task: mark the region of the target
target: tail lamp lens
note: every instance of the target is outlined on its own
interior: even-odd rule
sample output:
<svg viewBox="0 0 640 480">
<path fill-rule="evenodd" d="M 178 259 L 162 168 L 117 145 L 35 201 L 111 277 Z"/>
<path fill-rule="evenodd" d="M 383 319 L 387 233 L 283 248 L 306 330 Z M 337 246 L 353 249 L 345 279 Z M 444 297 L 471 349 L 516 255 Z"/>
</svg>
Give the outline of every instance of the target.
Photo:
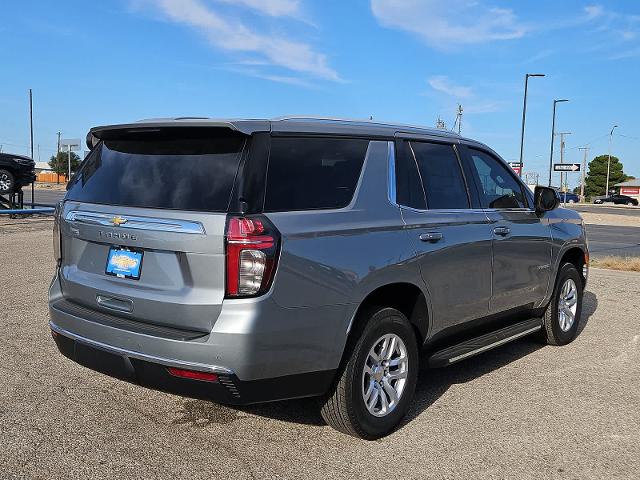
<svg viewBox="0 0 640 480">
<path fill-rule="evenodd" d="M 171 367 L 168 367 L 167 369 L 170 375 L 177 377 L 195 380 L 214 382 L 218 382 L 218 375 L 214 373 L 204 372 L 184 369 Z"/>
<path fill-rule="evenodd" d="M 227 224 L 226 245 L 226 297 L 234 297 L 255 296 L 265 293 L 269 289 L 276 266 L 279 235 L 274 226 L 265 217 L 230 217 Z"/>
</svg>

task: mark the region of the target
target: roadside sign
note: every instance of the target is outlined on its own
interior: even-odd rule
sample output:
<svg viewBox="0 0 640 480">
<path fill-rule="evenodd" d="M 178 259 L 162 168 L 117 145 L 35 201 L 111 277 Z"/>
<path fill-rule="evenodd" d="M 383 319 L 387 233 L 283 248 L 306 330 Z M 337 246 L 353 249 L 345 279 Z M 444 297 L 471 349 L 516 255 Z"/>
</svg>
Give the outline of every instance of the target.
<svg viewBox="0 0 640 480">
<path fill-rule="evenodd" d="M 567 172 L 577 172 L 581 170 L 581 167 L 579 163 L 573 163 L 571 164 L 554 164 L 553 167 L 554 171 Z"/>
<path fill-rule="evenodd" d="M 522 163 L 520 162 L 509 162 L 509 165 L 512 169 L 517 175 L 520 175 L 522 170 Z"/>
<path fill-rule="evenodd" d="M 620 194 L 623 195 L 632 195 L 632 196 L 636 195 L 640 195 L 640 188 L 638 187 L 622 187 L 620 190 Z"/>
</svg>

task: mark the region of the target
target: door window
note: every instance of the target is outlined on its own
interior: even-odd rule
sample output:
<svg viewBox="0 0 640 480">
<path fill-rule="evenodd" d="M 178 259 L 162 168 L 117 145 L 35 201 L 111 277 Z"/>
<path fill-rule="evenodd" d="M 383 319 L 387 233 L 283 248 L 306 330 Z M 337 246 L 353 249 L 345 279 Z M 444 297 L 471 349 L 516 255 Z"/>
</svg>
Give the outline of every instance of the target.
<svg viewBox="0 0 640 480">
<path fill-rule="evenodd" d="M 422 142 L 406 142 L 402 142 L 401 153 L 397 167 L 398 183 L 397 190 L 399 203 L 405 205 L 423 209 L 425 202 L 428 209 L 469 209 L 469 199 L 465 182 L 457 155 L 451 145 Z"/>
<path fill-rule="evenodd" d="M 482 206 L 486 208 L 504 209 L 505 208 L 526 208 L 527 204 L 522 186 L 504 164 L 495 158 L 479 150 L 469 149 L 470 153 L 475 170 L 478 176 Z"/>
</svg>

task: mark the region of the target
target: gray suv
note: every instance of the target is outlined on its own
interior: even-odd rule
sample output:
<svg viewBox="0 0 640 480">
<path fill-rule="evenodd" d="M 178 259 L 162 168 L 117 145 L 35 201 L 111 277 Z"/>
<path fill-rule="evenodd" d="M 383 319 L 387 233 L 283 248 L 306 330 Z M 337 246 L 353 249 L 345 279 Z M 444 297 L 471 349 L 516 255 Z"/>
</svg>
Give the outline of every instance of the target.
<svg viewBox="0 0 640 480">
<path fill-rule="evenodd" d="M 50 327 L 59 350 L 77 363 L 106 374 L 151 388 L 236 405 L 312 396 L 320 397 L 322 415 L 328 424 L 345 433 L 371 440 L 387 434 L 399 424 L 411 404 L 420 364 L 440 368 L 532 333 L 553 346 L 571 343 L 577 332 L 588 265 L 588 253 L 583 222 L 576 212 L 559 208 L 556 191 L 539 186 L 533 194 L 494 151 L 482 144 L 444 131 L 378 123 L 301 118 L 229 121 L 192 118 L 178 118 L 92 128 L 87 138 L 91 151 L 72 181 L 55 217 L 54 241 L 57 269 L 49 291 Z"/>
</svg>

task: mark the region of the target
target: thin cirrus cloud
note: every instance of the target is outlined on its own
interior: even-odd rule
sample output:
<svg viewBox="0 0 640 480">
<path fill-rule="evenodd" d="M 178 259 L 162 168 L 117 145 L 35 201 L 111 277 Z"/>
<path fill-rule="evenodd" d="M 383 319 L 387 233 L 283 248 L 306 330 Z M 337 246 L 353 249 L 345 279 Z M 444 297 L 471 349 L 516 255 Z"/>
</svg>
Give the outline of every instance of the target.
<svg viewBox="0 0 640 480">
<path fill-rule="evenodd" d="M 461 85 L 454 82 L 445 75 L 436 75 L 427 79 L 427 82 L 433 91 L 437 93 L 444 101 L 448 109 L 452 109 L 450 104 L 453 101 L 464 105 L 464 112 L 467 114 L 480 114 L 491 113 L 502 110 L 505 106 L 505 102 L 483 99 L 479 99 L 472 87 Z"/>
<path fill-rule="evenodd" d="M 288 16 L 293 17 L 298 17 L 301 13 L 300 0 L 217 0 L 218 2 L 243 6 L 262 14 L 274 17 L 284 17 Z"/>
<path fill-rule="evenodd" d="M 342 81 L 337 72 L 330 66 L 326 55 L 317 51 L 307 43 L 282 36 L 262 33 L 244 23 L 238 18 L 220 14 L 210 3 L 203 0 L 132 0 L 132 4 L 135 9 L 161 16 L 169 21 L 186 26 L 195 30 L 205 38 L 215 48 L 231 53 L 258 56 L 256 63 L 264 63 L 265 68 L 278 67 L 303 76 L 333 81 Z M 260 13 L 276 17 L 295 15 L 298 11 L 298 2 L 290 0 L 264 0 L 260 2 L 252 0 L 234 0 L 233 4 L 251 8 Z M 288 77 L 264 73 L 264 78 L 276 81 L 280 78 L 292 78 Z"/>
<path fill-rule="evenodd" d="M 485 6 L 480 1 L 458 0 L 450 0 L 446 2 L 439 0 L 371 0 L 371 9 L 378 22 L 387 27 L 404 30 L 416 35 L 433 47 L 441 49 L 448 49 L 464 45 L 516 39 L 523 37 L 528 33 L 529 27 L 522 23 L 511 9 Z"/>
<path fill-rule="evenodd" d="M 458 85 L 454 83 L 445 75 L 438 75 L 429 78 L 428 83 L 431 87 L 433 89 L 448 96 L 454 97 L 458 99 L 462 99 L 469 98 L 473 95 L 473 91 L 471 87 Z"/>
</svg>

